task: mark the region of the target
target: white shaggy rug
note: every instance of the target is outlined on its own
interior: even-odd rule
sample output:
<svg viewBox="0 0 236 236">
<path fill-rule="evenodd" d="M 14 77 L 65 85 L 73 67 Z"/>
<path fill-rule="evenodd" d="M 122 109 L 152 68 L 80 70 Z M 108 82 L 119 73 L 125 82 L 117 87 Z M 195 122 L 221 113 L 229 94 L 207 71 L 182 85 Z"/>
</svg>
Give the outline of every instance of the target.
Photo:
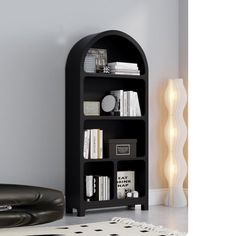
<svg viewBox="0 0 236 236">
<path fill-rule="evenodd" d="M 112 221 L 95 223 L 74 225 L 69 226 L 55 227 L 26 227 L 7 229 L 0 229 L 0 235 L 3 236 L 73 236 L 77 235 L 86 236 L 147 236 L 185 236 L 186 233 L 179 232 L 164 228 L 160 226 L 156 226 L 149 224 L 144 223 L 136 222 L 130 219 L 124 218 L 120 218 L 116 217 L 111 220 Z"/>
</svg>

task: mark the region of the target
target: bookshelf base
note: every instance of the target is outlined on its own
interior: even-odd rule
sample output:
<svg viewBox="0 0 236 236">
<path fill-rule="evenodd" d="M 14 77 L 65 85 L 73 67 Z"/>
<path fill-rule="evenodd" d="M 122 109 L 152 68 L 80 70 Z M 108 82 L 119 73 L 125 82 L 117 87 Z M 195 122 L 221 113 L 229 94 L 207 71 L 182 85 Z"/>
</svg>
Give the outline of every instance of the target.
<svg viewBox="0 0 236 236">
<path fill-rule="evenodd" d="M 66 207 L 66 213 L 68 214 L 72 214 L 73 213 L 73 209 L 68 207 Z"/>
<path fill-rule="evenodd" d="M 128 209 L 132 210 L 135 209 L 135 205 L 128 205 Z"/>
<path fill-rule="evenodd" d="M 142 204 L 141 206 L 141 210 L 149 210 L 149 208 L 148 204 Z"/>
<path fill-rule="evenodd" d="M 78 209 L 77 210 L 77 215 L 78 217 L 82 217 L 85 216 L 85 209 L 80 209 L 82 208 Z"/>
</svg>

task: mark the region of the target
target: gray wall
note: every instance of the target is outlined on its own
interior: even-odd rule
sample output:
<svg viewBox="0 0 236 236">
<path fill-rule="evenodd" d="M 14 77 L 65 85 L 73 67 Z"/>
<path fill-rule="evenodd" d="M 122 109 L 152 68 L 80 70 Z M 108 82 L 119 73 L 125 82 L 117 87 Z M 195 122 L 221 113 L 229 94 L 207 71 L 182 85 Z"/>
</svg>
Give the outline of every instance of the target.
<svg viewBox="0 0 236 236">
<path fill-rule="evenodd" d="M 116 29 L 121 30 L 129 34 L 137 40 L 143 48 L 147 56 L 150 70 L 150 155 L 150 188 L 158 188 L 166 185 L 160 164 L 165 153 L 162 149 L 160 134 L 161 124 L 161 92 L 167 78 L 179 76 L 179 44 L 178 19 L 179 11 L 178 0 L 122 0 L 118 1 L 102 0 L 98 1 L 86 0 L 39 0 L 35 1 L 29 0 L 7 0 L 1 1 L 0 14 L 0 126 L 0 182 L 27 184 L 56 188 L 64 190 L 65 146 L 65 62 L 70 49 L 76 41 L 88 34 L 110 29 Z"/>
<path fill-rule="evenodd" d="M 188 0 L 179 0 L 179 73 L 182 78 L 187 81 L 188 77 Z"/>
</svg>

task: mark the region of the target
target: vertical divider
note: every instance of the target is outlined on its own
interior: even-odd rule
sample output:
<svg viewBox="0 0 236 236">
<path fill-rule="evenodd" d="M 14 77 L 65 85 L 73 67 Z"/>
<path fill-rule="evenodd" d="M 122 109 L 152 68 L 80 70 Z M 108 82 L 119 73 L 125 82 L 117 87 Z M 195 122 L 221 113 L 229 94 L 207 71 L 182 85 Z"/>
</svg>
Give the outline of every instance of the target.
<svg viewBox="0 0 236 236">
<path fill-rule="evenodd" d="M 117 199 L 117 162 L 115 159 L 113 162 L 114 166 L 114 170 L 113 177 L 114 175 L 113 179 L 114 178 L 113 186 L 113 190 L 114 192 L 113 193 L 114 199 Z"/>
</svg>

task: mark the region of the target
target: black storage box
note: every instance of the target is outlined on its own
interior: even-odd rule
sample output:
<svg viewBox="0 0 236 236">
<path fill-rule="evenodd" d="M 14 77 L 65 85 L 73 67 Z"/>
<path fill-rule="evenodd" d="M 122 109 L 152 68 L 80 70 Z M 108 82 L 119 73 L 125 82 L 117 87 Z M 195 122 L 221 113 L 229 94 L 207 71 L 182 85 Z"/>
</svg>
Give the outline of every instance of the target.
<svg viewBox="0 0 236 236">
<path fill-rule="evenodd" d="M 124 157 L 132 158 L 136 157 L 136 149 L 137 139 L 110 139 L 106 145 L 106 149 L 107 147 L 106 153 L 110 159 L 111 158 Z"/>
</svg>

